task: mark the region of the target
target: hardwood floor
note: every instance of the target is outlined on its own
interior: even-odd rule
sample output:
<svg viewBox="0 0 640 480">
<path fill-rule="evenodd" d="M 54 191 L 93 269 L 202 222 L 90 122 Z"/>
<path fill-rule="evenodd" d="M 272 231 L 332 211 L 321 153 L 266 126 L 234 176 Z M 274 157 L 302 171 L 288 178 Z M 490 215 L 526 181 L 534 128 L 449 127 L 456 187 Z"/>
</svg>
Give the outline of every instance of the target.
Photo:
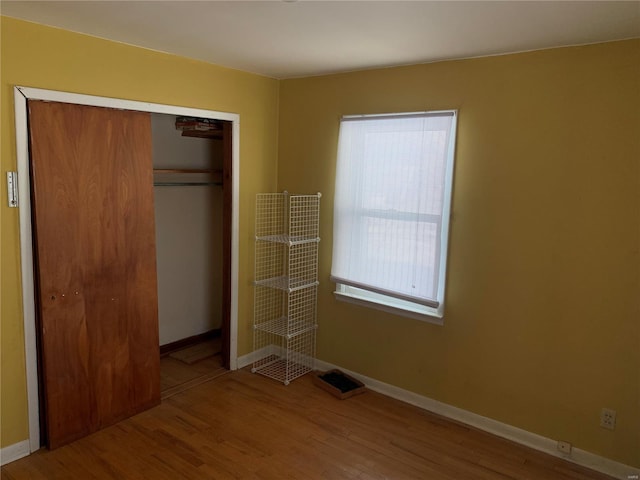
<svg viewBox="0 0 640 480">
<path fill-rule="evenodd" d="M 245 369 L 224 375 L 164 399 L 161 405 L 54 451 L 42 450 L 1 468 L 2 480 L 35 479 L 330 479 L 543 479 L 547 480 L 605 479 L 609 477 L 451 421 L 371 391 L 345 400 L 339 400 L 314 385 L 309 375 L 296 380 L 287 387 Z"/>
<path fill-rule="evenodd" d="M 229 372 L 223 366 L 223 362 L 220 353 L 220 338 L 216 338 L 169 354 L 163 355 L 160 360 L 161 392 L 161 398 L 165 399 L 183 391 L 218 377 Z M 217 351 L 217 354 L 198 360 L 193 359 L 198 358 L 199 348 L 210 346 L 213 351 Z M 186 363 L 178 358 L 186 358 Z M 194 353 L 182 355 L 190 351 Z"/>
</svg>

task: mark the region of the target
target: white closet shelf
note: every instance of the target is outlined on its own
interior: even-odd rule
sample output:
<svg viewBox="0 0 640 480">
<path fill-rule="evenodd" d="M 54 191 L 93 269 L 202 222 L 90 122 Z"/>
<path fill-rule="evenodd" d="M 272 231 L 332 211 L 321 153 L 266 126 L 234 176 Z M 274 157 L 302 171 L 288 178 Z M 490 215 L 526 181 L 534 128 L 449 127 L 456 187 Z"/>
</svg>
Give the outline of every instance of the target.
<svg viewBox="0 0 640 480">
<path fill-rule="evenodd" d="M 158 186 L 193 185 L 222 185 L 222 171 L 210 169 L 153 169 L 154 185 Z"/>
</svg>

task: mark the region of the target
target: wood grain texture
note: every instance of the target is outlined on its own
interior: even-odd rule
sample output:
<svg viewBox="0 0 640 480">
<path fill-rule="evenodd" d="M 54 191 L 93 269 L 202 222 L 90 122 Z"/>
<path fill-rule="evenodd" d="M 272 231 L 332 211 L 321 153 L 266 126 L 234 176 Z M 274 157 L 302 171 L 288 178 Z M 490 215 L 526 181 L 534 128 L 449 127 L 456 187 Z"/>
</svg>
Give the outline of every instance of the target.
<svg viewBox="0 0 640 480">
<path fill-rule="evenodd" d="M 454 422 L 374 392 L 366 392 L 346 400 L 339 400 L 313 385 L 310 374 L 284 386 L 264 377 L 243 370 L 232 372 L 173 396 L 159 406 L 55 451 L 41 451 L 3 467 L 2 478 L 9 480 L 57 478 L 130 479 L 377 479 L 492 479 L 603 480 L 609 477 L 545 454 Z"/>
<path fill-rule="evenodd" d="M 154 217 L 150 117 L 145 113 L 50 102 L 29 101 L 29 115 L 33 202 L 41 354 L 48 446 L 54 448 L 134 414 L 159 402 L 159 361 Z"/>
</svg>

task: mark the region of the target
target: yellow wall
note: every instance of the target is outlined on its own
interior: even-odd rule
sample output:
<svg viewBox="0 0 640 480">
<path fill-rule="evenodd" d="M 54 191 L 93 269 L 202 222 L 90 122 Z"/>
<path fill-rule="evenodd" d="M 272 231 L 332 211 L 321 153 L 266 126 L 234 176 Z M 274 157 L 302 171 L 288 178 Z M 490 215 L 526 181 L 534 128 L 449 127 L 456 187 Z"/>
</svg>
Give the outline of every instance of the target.
<svg viewBox="0 0 640 480">
<path fill-rule="evenodd" d="M 278 82 L 272 79 L 219 67 L 213 65 L 16 20 L 2 16 L 1 30 L 1 157 L 2 173 L 16 169 L 15 136 L 13 113 L 13 86 L 17 85 L 239 113 L 241 126 L 240 158 L 240 199 L 239 332 L 239 354 L 249 353 L 251 347 L 250 333 L 252 293 L 250 281 L 253 273 L 253 248 L 252 237 L 255 193 L 274 190 L 276 182 L 278 99 Z M 6 207 L 6 184 L 3 180 L 0 210 L 1 231 L 1 395 L 1 448 L 28 438 L 23 326 L 20 281 L 20 262 L 18 210 Z"/>
<path fill-rule="evenodd" d="M 576 447 L 631 465 L 640 466 L 640 287 L 639 278 L 640 170 L 640 40 L 282 81 L 280 85 L 280 121 L 278 188 L 296 192 L 322 192 L 318 358 L 371 377 L 550 438 L 569 441 Z M 455 177 L 444 326 L 437 326 L 335 301 L 329 279 L 332 245 L 333 198 L 337 139 L 340 115 L 448 109 L 459 109 Z M 617 410 L 617 430 L 609 431 L 598 427 L 601 407 Z"/>
</svg>

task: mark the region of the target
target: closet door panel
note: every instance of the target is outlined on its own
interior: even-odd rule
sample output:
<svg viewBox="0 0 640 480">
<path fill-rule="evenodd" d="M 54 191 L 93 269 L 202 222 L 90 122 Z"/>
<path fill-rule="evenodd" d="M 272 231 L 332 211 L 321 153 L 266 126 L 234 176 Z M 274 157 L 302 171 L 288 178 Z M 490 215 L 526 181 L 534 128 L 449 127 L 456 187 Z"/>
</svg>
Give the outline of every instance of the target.
<svg viewBox="0 0 640 480">
<path fill-rule="evenodd" d="M 157 404 L 160 400 L 157 301 L 150 114 L 51 102 L 29 101 L 29 114 L 36 264 L 38 292 L 41 364 L 48 446 L 54 448 Z"/>
</svg>

